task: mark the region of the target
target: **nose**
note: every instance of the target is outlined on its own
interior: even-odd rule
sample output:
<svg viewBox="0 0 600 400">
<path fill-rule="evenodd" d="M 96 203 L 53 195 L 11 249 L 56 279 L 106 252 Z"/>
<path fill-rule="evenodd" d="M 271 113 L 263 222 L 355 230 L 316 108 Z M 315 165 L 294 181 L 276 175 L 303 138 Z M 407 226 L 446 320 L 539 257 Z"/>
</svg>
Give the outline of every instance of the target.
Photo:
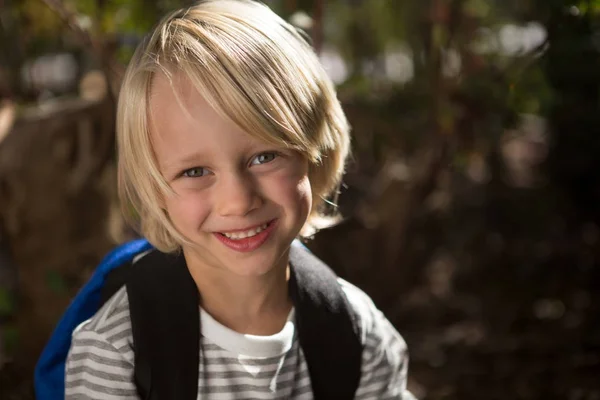
<svg viewBox="0 0 600 400">
<path fill-rule="evenodd" d="M 262 202 L 261 198 L 258 193 L 257 186 L 251 177 L 240 173 L 232 174 L 222 175 L 218 181 L 216 188 L 217 192 L 216 207 L 219 214 L 223 216 L 244 216 L 261 206 Z"/>
</svg>

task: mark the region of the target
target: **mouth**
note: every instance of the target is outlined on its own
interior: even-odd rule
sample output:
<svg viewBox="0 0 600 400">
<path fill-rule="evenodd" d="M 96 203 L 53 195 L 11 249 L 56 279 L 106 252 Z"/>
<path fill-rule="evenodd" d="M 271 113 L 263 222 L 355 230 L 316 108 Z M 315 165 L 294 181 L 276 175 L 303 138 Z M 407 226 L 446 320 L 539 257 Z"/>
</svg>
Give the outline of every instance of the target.
<svg viewBox="0 0 600 400">
<path fill-rule="evenodd" d="M 249 252 L 257 249 L 263 245 L 271 235 L 275 228 L 278 220 L 274 219 L 266 223 L 256 226 L 239 230 L 223 232 L 215 232 L 214 235 L 224 245 L 233 250 L 240 252 Z"/>
<path fill-rule="evenodd" d="M 217 233 L 229 239 L 234 240 L 239 240 L 249 238 L 255 236 L 266 229 L 275 221 L 273 220 L 258 226 L 241 230 L 237 230 L 229 232 L 219 232 Z"/>
</svg>

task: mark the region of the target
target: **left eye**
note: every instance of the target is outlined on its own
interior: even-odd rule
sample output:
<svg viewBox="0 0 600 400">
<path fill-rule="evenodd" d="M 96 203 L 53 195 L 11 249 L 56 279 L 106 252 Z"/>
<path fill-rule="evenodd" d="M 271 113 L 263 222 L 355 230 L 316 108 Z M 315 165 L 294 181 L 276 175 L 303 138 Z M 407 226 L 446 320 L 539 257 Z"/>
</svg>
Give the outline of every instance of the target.
<svg viewBox="0 0 600 400">
<path fill-rule="evenodd" d="M 266 153 L 262 153 L 257 156 L 252 160 L 251 165 L 256 165 L 265 164 L 270 162 L 274 160 L 277 156 L 277 154 L 270 152 Z"/>
</svg>

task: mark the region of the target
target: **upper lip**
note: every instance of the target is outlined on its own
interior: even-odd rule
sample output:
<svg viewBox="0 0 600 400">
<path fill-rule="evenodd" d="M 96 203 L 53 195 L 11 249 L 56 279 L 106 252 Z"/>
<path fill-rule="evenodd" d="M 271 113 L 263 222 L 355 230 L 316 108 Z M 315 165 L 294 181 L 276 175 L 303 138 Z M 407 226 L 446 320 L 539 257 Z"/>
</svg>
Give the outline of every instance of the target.
<svg viewBox="0 0 600 400">
<path fill-rule="evenodd" d="M 237 229 L 230 229 L 218 231 L 220 233 L 229 233 L 244 232 L 257 228 L 266 224 L 268 224 L 274 221 L 274 219 L 270 220 L 257 224 L 245 228 Z"/>
</svg>

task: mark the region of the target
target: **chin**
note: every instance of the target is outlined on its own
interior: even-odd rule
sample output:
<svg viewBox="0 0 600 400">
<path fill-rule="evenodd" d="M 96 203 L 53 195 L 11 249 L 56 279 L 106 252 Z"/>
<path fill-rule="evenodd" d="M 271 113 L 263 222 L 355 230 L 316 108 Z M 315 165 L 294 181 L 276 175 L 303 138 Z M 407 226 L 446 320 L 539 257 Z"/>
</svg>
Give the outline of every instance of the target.
<svg viewBox="0 0 600 400">
<path fill-rule="evenodd" d="M 231 268 L 227 268 L 230 272 L 238 276 L 250 278 L 259 277 L 267 275 L 272 272 L 275 267 L 271 265 L 268 269 L 263 266 L 249 266 L 246 268 L 240 268 L 238 266 Z"/>
<path fill-rule="evenodd" d="M 233 268 L 227 268 L 241 275 L 256 276 L 267 274 L 279 265 L 287 265 L 287 262 L 282 262 L 281 258 L 287 252 L 278 246 L 271 244 L 271 245 L 253 252 L 245 253 L 232 253 L 226 254 L 222 261 L 226 264 L 228 264 Z"/>
</svg>

